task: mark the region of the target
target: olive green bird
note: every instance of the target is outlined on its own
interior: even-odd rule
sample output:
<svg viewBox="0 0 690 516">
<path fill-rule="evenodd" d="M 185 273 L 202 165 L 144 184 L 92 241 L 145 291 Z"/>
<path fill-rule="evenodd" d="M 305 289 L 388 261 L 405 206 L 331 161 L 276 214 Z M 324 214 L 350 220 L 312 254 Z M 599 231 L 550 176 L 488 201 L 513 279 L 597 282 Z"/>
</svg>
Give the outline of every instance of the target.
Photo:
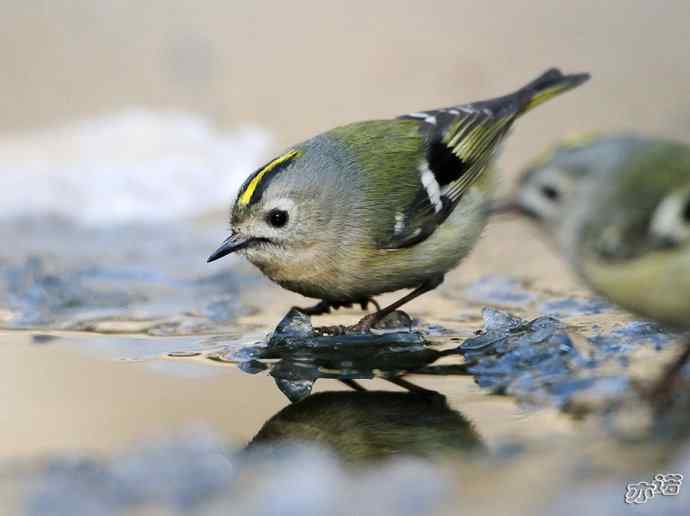
<svg viewBox="0 0 690 516">
<path fill-rule="evenodd" d="M 331 130 L 290 148 L 251 175 L 240 189 L 231 212 L 231 234 L 207 261 L 212 261 L 238 250 L 268 277 L 287 289 L 321 301 L 303 312 L 317 314 L 359 302 L 364 307 L 376 295 L 401 289 L 414 289 L 410 294 L 366 317 L 352 329 L 365 331 L 408 301 L 439 286 L 446 272 L 454 268 L 475 244 L 488 217 L 485 204 L 492 191 L 491 163 L 517 117 L 555 96 L 587 81 L 588 74 L 564 75 L 553 68 L 514 93 L 490 100 L 405 115 L 395 119 L 358 122 Z"/>
<path fill-rule="evenodd" d="M 690 146 L 679 142 L 629 135 L 609 135 L 578 143 L 565 145 L 530 167 L 523 176 L 513 200 L 498 209 L 514 208 L 537 221 L 556 244 L 580 276 L 593 290 L 634 313 L 677 329 L 690 329 Z M 690 344 L 653 391 L 663 394 L 690 355 Z"/>
</svg>

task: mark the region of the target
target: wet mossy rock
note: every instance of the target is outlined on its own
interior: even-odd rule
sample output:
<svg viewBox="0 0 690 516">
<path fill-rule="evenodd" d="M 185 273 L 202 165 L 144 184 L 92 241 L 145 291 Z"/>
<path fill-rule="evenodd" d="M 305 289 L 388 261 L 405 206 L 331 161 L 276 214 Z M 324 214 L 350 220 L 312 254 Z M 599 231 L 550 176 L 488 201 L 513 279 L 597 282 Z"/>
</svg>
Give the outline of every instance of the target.
<svg viewBox="0 0 690 516">
<path fill-rule="evenodd" d="M 271 368 L 270 374 L 274 377 L 280 390 L 293 402 L 303 399 L 310 394 L 313 384 L 318 378 L 353 379 L 369 379 L 379 376 L 401 376 L 406 372 L 430 364 L 442 356 L 442 352 L 432 348 L 422 333 L 415 331 L 399 331 L 359 334 L 328 334 L 312 326 L 309 316 L 293 307 L 280 322 L 259 355 L 259 359 L 279 359 Z"/>
</svg>

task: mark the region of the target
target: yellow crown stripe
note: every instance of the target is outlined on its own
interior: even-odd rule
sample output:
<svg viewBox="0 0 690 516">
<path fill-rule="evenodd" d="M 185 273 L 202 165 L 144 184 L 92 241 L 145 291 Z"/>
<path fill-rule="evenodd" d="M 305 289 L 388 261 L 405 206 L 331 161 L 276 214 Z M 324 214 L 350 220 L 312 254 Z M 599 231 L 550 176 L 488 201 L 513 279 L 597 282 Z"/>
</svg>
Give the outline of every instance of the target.
<svg viewBox="0 0 690 516">
<path fill-rule="evenodd" d="M 249 204 L 256 189 L 266 174 L 268 173 L 279 165 L 299 155 L 301 152 L 294 150 L 290 150 L 290 151 L 272 161 L 262 168 L 249 183 L 242 193 L 239 198 L 239 202 L 241 205 L 245 205 Z"/>
</svg>

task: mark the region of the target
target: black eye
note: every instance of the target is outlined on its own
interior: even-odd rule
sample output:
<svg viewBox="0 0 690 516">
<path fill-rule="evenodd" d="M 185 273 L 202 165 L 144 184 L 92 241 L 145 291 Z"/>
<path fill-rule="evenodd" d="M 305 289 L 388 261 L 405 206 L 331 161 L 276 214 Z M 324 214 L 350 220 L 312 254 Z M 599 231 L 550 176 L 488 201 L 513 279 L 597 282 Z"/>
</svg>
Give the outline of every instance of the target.
<svg viewBox="0 0 690 516">
<path fill-rule="evenodd" d="M 289 217 L 287 211 L 282 210 L 278 209 L 273 209 L 268 213 L 267 220 L 268 224 L 276 228 L 280 228 L 286 225 L 288 221 Z"/>
<path fill-rule="evenodd" d="M 560 194 L 558 190 L 552 186 L 548 185 L 542 185 L 540 190 L 543 196 L 549 200 L 555 202 L 559 200 Z"/>
</svg>

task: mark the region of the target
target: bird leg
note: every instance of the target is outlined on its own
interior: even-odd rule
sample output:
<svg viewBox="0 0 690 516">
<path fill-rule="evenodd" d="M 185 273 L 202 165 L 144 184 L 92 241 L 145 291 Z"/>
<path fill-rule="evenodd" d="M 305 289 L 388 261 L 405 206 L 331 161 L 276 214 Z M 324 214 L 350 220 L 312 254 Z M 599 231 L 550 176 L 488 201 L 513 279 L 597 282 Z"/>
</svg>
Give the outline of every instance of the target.
<svg viewBox="0 0 690 516">
<path fill-rule="evenodd" d="M 444 277 L 442 275 L 433 277 L 397 301 L 383 308 L 372 314 L 367 315 L 356 324 L 348 329 L 353 333 L 367 333 L 378 323 L 387 316 L 392 313 L 405 304 L 419 296 L 432 290 L 439 286 L 443 281 Z"/>
<path fill-rule="evenodd" d="M 366 388 L 365 388 L 356 381 L 352 379 L 340 379 L 339 381 L 350 388 L 355 391 L 363 392 L 367 392 Z"/>
<path fill-rule="evenodd" d="M 406 380 L 401 377 L 394 377 L 392 378 L 384 378 L 385 380 L 410 392 L 419 394 L 430 395 L 437 395 L 436 391 L 426 389 Z M 359 383 L 352 379 L 340 379 L 339 381 L 353 390 L 360 392 L 369 392 Z"/>
<path fill-rule="evenodd" d="M 336 310 L 340 308 L 351 308 L 353 303 L 347 302 L 342 302 L 342 303 L 323 300 L 312 306 L 308 307 L 293 307 L 306 315 L 315 316 L 326 314 L 331 312 L 331 310 Z M 362 310 L 367 310 L 368 304 L 371 303 L 375 306 L 377 310 L 381 310 L 379 305 L 373 298 L 366 298 L 355 302 L 361 306 Z"/>
<path fill-rule="evenodd" d="M 678 380 L 683 368 L 690 357 L 690 339 L 685 345 L 685 350 L 678 357 L 678 358 L 667 367 L 661 377 L 652 388 L 649 394 L 650 399 L 660 402 L 665 402 L 670 400 L 674 384 Z"/>
<path fill-rule="evenodd" d="M 366 311 L 368 308 L 369 303 L 373 304 L 378 312 L 379 311 L 381 310 L 379 303 L 372 298 L 367 298 L 363 300 L 358 302 L 363 310 Z"/>
</svg>

